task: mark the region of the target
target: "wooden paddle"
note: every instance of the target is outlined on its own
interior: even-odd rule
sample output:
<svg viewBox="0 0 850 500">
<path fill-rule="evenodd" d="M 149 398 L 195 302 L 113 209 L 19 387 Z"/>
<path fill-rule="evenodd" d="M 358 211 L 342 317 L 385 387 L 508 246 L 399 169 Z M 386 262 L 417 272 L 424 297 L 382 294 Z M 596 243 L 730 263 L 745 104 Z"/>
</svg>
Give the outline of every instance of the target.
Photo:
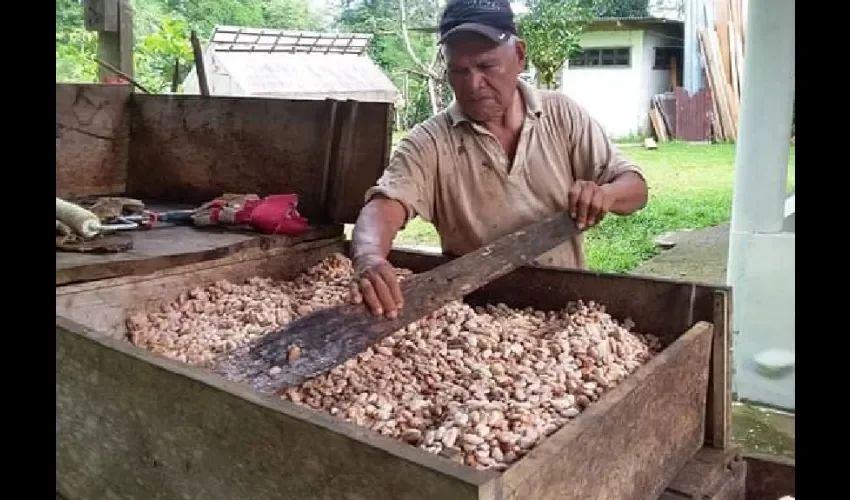
<svg viewBox="0 0 850 500">
<path fill-rule="evenodd" d="M 557 214 L 499 239 L 491 244 L 425 272 L 406 279 L 401 285 L 406 304 L 395 319 L 376 317 L 363 305 L 348 304 L 322 310 L 294 321 L 284 328 L 271 333 L 250 349 L 222 359 L 218 364 L 218 369 L 232 375 L 247 377 L 257 389 L 277 391 L 297 385 L 308 379 L 324 373 L 378 342 L 385 337 L 447 304 L 463 297 L 511 271 L 528 263 L 573 237 L 578 231 L 572 218 L 566 212 Z M 289 353 L 292 347 L 301 351 L 297 359 Z M 277 365 L 280 369 L 270 370 Z"/>
</svg>

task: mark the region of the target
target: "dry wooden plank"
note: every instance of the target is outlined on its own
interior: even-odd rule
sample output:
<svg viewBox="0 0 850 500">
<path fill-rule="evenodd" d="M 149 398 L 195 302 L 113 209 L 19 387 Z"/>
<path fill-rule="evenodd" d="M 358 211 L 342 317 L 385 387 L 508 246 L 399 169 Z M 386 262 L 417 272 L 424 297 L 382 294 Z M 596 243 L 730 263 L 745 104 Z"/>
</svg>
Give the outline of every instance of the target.
<svg viewBox="0 0 850 500">
<path fill-rule="evenodd" d="M 732 120 L 728 102 L 727 87 L 722 69 L 722 65 L 718 48 L 715 44 L 716 40 L 716 32 L 712 30 L 705 30 L 704 35 L 706 53 L 711 71 L 710 77 L 712 78 L 714 88 L 717 92 L 716 96 L 720 117 L 724 132 L 724 138 L 729 139 L 733 139 L 734 133 Z"/>
<path fill-rule="evenodd" d="M 497 473 L 474 470 L 334 417 L 272 397 L 264 397 L 216 375 L 149 353 L 57 316 L 56 339 L 57 380 L 56 457 L 57 490 L 69 499 L 119 498 L 153 500 L 171 500 L 177 498 L 284 500 L 353 498 L 378 500 L 450 498 L 460 500 L 499 499 Z"/>
<path fill-rule="evenodd" d="M 302 242 L 326 238 L 342 237 L 342 226 L 319 226 L 300 236 L 266 235 L 244 231 L 240 232 L 212 228 L 202 229 L 185 226 L 173 226 L 132 232 L 133 246 L 130 251 L 111 254 L 97 254 L 56 251 L 56 285 L 123 276 L 148 274 L 161 269 L 198 262 L 217 259 L 251 248 L 263 248 L 284 247 Z"/>
<path fill-rule="evenodd" d="M 705 30 L 701 32 L 701 48 L 704 53 L 704 65 L 706 69 L 706 79 L 711 82 L 710 86 L 718 115 L 718 119 L 721 127 L 721 138 L 728 139 L 731 137 L 731 130 L 728 118 L 725 102 L 724 87 L 722 84 L 722 78 L 719 73 L 719 69 L 714 56 L 711 43 L 710 30 Z"/>
<path fill-rule="evenodd" d="M 713 448 L 726 451 L 731 445 L 731 410 L 732 404 L 730 351 L 732 324 L 730 291 L 714 291 L 714 312 L 715 336 L 713 343 L 710 382 L 710 395 L 708 400 L 707 421 L 708 441 Z"/>
<path fill-rule="evenodd" d="M 699 30 L 698 33 L 701 43 L 700 42 L 701 53 L 706 71 L 713 99 L 716 105 L 719 117 L 722 133 L 721 137 L 725 139 L 734 139 L 735 135 L 734 125 L 732 121 L 731 114 L 726 93 L 726 86 L 723 81 L 722 73 L 718 65 L 718 58 L 715 43 L 716 33 L 712 30 Z"/>
<path fill-rule="evenodd" d="M 744 64 L 743 41 L 743 32 L 737 29 L 736 28 L 735 33 L 734 55 L 736 63 L 737 71 L 736 75 L 737 79 L 737 86 L 739 90 L 739 94 L 738 97 L 740 102 L 740 98 L 743 86 Z"/>
<path fill-rule="evenodd" d="M 715 8 L 716 12 L 715 23 L 715 28 L 718 39 L 720 70 L 723 75 L 725 82 L 731 83 L 731 66 L 729 38 L 729 29 L 730 25 L 729 14 L 729 6 L 727 0 L 715 0 Z"/>
<path fill-rule="evenodd" d="M 734 99 L 737 105 L 740 101 L 739 73 L 743 71 L 743 67 L 739 67 L 738 51 L 737 49 L 738 41 L 737 30 L 734 25 L 730 25 L 728 32 L 730 56 L 730 78 L 734 94 Z"/>
<path fill-rule="evenodd" d="M 712 76 L 712 71 L 707 54 L 706 44 L 703 30 L 699 29 L 697 33 L 700 44 L 699 50 L 701 61 L 705 71 L 705 76 L 711 96 L 713 112 L 711 117 L 712 121 L 712 126 L 716 137 L 720 139 L 725 139 L 724 131 L 721 116 L 719 99 L 715 88 Z"/>
<path fill-rule="evenodd" d="M 176 298 L 182 292 L 196 286 L 205 286 L 221 279 L 240 281 L 256 276 L 265 276 L 277 279 L 291 279 L 307 267 L 334 253 L 342 251 L 342 241 L 321 239 L 291 246 L 268 249 L 253 248 L 215 260 L 163 269 L 144 276 L 127 276 L 56 287 L 56 309 L 58 314 L 94 329 L 118 337 L 123 337 L 126 333 L 125 323 L 128 311 L 149 309 Z"/>
<path fill-rule="evenodd" d="M 734 141 L 737 137 L 737 127 L 736 114 L 731 93 L 731 85 L 722 65 L 722 55 L 720 43 L 717 32 L 712 30 L 707 30 L 707 37 L 709 41 L 708 47 L 713 66 L 713 72 L 716 86 L 721 89 L 722 98 L 721 103 L 722 116 L 725 122 L 724 127 L 728 130 L 730 139 Z"/>
<path fill-rule="evenodd" d="M 195 30 L 191 30 L 190 35 L 190 40 L 193 53 L 193 58 L 195 66 L 200 92 L 202 96 L 210 96 L 210 91 L 207 79 L 202 47 Z"/>
<path fill-rule="evenodd" d="M 659 142 L 666 142 L 668 139 L 666 131 L 663 120 L 655 106 L 652 106 L 650 110 L 649 114 L 653 127 L 656 133 L 656 137 Z"/>
<path fill-rule="evenodd" d="M 730 5 L 730 11 L 731 13 L 730 20 L 735 27 L 737 32 L 740 36 L 739 39 L 743 45 L 744 37 L 744 29 L 746 26 L 742 4 L 742 0 L 731 0 Z"/>
<path fill-rule="evenodd" d="M 541 443 L 504 474 L 505 499 L 565 500 L 570 499 L 607 498 L 656 499 L 676 473 L 702 446 L 704 435 L 705 397 L 709 371 L 695 367 L 707 366 L 710 353 L 713 325 L 700 321 L 674 343 L 574 420 Z M 659 439 L 658 429 L 664 429 L 664 439 Z"/>
<path fill-rule="evenodd" d="M 674 120 L 676 108 L 675 90 L 672 96 L 663 98 L 657 97 L 655 99 L 655 107 L 662 119 L 663 125 L 668 137 L 675 136 L 675 120 Z"/>
</svg>

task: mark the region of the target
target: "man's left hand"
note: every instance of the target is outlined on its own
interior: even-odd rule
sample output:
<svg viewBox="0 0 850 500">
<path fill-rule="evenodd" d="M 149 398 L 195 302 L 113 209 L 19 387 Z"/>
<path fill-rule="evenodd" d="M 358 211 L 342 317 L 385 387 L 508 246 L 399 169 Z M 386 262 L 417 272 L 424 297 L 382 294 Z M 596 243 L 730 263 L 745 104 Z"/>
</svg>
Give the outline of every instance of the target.
<svg viewBox="0 0 850 500">
<path fill-rule="evenodd" d="M 591 181 L 579 180 L 574 183 L 569 192 L 569 210 L 579 230 L 583 230 L 596 225 L 601 222 L 604 217 L 612 207 L 615 201 L 613 197 L 605 186 L 601 186 Z"/>
</svg>

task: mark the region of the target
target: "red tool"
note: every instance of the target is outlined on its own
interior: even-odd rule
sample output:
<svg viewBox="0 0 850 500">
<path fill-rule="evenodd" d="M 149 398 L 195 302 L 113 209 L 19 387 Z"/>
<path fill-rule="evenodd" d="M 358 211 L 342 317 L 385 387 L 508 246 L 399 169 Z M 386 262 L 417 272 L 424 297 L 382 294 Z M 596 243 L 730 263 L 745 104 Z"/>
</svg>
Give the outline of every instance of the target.
<svg viewBox="0 0 850 500">
<path fill-rule="evenodd" d="M 297 194 L 279 194 L 265 197 L 250 212 L 249 224 L 261 232 L 269 234 L 281 234 L 295 236 L 302 234 L 309 229 L 308 220 L 297 212 Z"/>
<path fill-rule="evenodd" d="M 239 195 L 227 194 L 203 205 L 193 217 L 194 224 L 200 226 L 225 225 L 249 225 L 260 232 L 268 234 L 280 234 L 292 236 L 298 236 L 309 229 L 308 220 L 300 215 L 297 210 L 298 198 L 296 194 L 282 194 L 270 195 L 262 199 L 255 195 Z"/>
</svg>

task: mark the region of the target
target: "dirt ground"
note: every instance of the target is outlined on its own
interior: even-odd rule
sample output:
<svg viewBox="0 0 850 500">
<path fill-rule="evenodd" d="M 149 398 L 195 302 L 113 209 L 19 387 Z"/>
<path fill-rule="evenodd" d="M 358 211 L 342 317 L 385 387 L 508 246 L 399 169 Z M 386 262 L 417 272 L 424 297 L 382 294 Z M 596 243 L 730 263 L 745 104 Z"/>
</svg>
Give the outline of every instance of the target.
<svg viewBox="0 0 850 500">
<path fill-rule="evenodd" d="M 723 224 L 714 227 L 693 231 L 679 232 L 663 236 L 665 243 L 676 243 L 673 248 L 666 250 L 635 269 L 632 274 L 717 284 L 725 284 L 727 252 L 729 237 L 729 224 Z M 795 458 L 795 423 L 793 415 L 765 410 L 748 404 L 734 404 L 733 409 L 733 439 L 748 452 L 771 455 L 778 455 L 790 458 Z"/>
</svg>

